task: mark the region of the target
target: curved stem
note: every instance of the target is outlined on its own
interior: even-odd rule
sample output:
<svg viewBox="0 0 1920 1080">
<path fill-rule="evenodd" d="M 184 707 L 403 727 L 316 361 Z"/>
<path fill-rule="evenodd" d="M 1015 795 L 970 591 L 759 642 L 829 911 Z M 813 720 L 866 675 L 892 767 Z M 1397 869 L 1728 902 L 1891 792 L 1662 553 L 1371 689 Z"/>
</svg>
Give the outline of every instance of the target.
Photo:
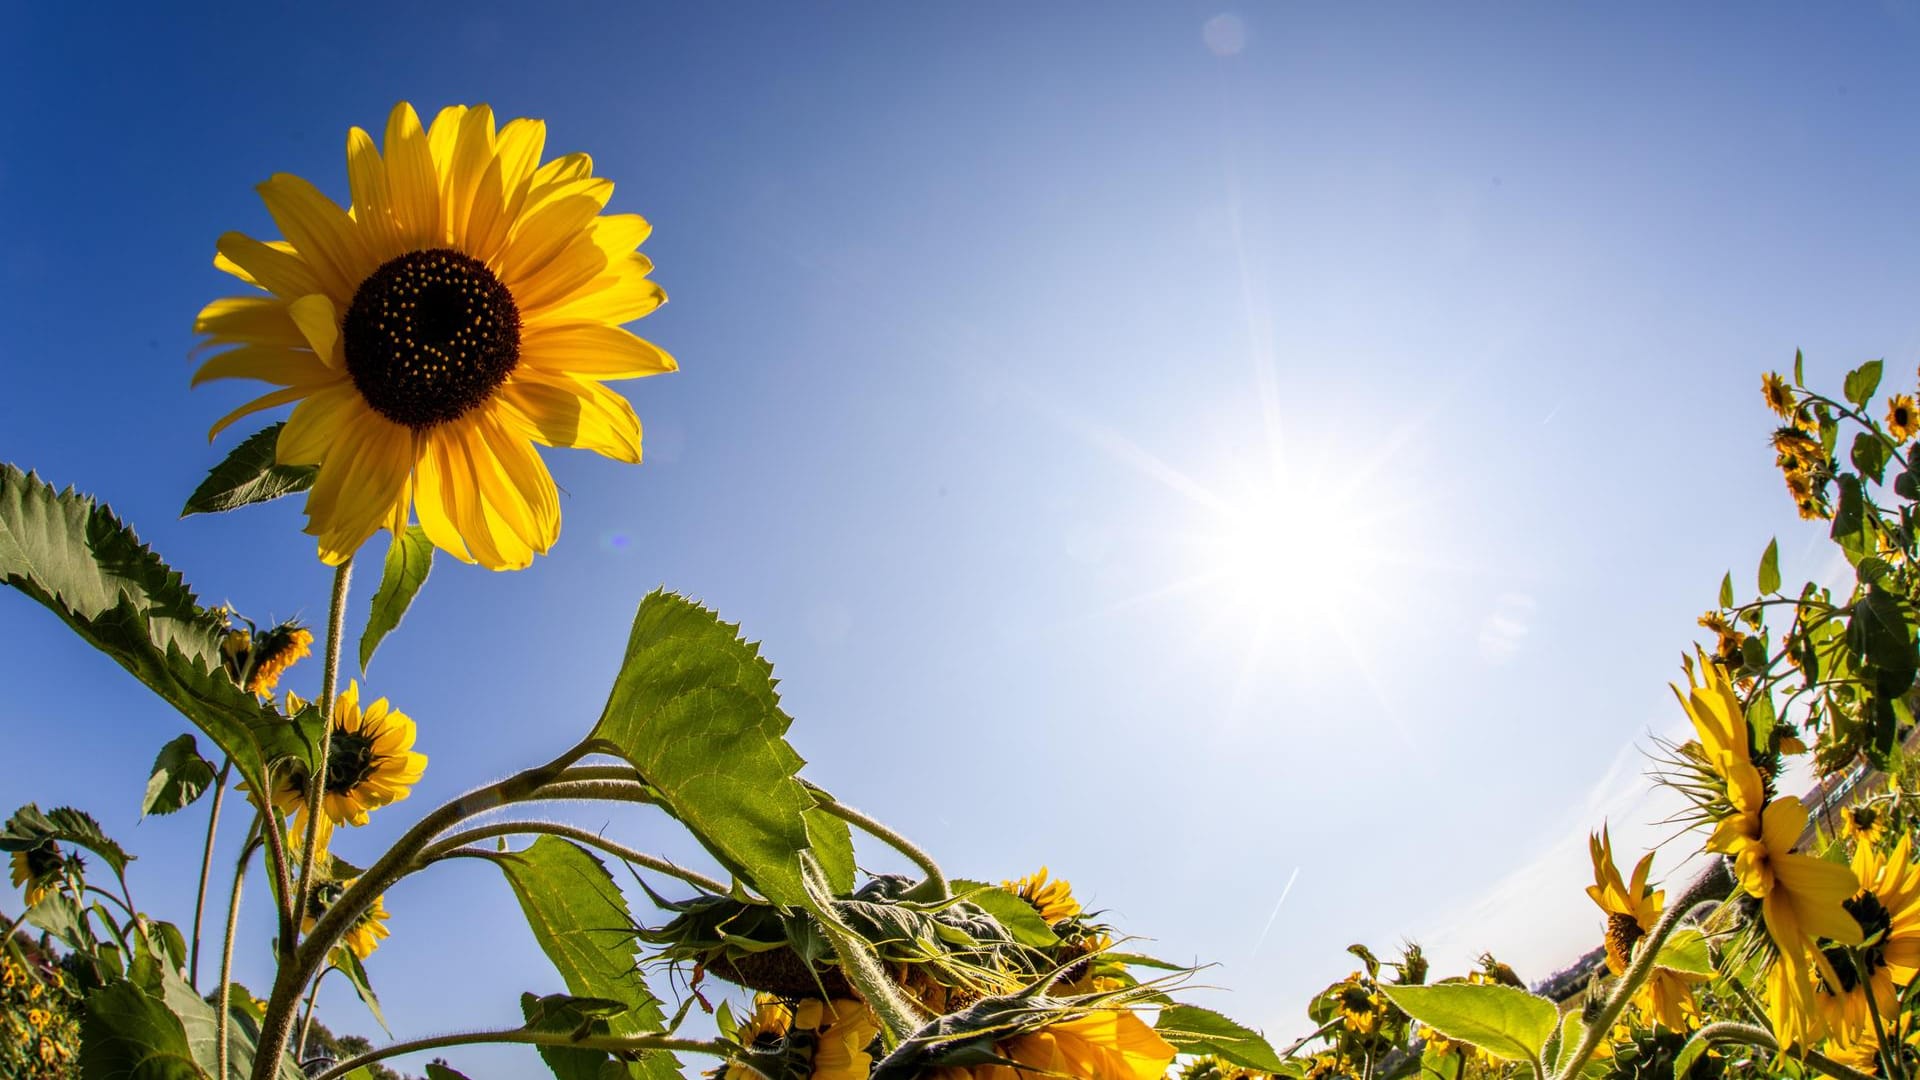
<svg viewBox="0 0 1920 1080">
<path fill-rule="evenodd" d="M 261 835 L 265 842 L 273 882 L 280 942 L 293 942 L 296 928 L 292 894 L 293 884 L 287 856 L 282 822 L 277 813 L 267 812 L 261 822 Z M 291 945 L 282 945 L 283 950 Z"/>
<path fill-rule="evenodd" d="M 326 976 L 337 969 L 331 966 L 324 969 L 313 982 L 307 998 L 304 1014 L 295 1043 L 294 1055 L 296 1060 L 303 1061 L 306 1056 L 306 1049 L 314 1020 L 318 991 Z"/>
<path fill-rule="evenodd" d="M 931 856 L 898 833 L 876 820 L 826 796 L 816 789 L 817 808 L 857 827 L 886 843 L 918 865 L 926 876 L 924 881 L 906 894 L 909 899 L 943 901 L 950 898 L 951 892 L 943 873 Z"/>
<path fill-rule="evenodd" d="M 738 1049 L 731 1043 L 646 1035 L 626 1037 L 598 1036 L 573 1037 L 570 1033 L 528 1031 L 523 1028 L 498 1031 L 461 1033 L 417 1039 L 390 1045 L 340 1063 L 317 1076 L 313 1080 L 339 1080 L 360 1067 L 403 1054 L 458 1045 L 511 1043 L 621 1052 L 660 1050 L 710 1054 L 724 1057 Z"/>
<path fill-rule="evenodd" d="M 414 825 L 324 912 L 290 959 L 280 963 L 262 1023 L 252 1079 L 273 1080 L 290 1040 L 294 1010 L 309 981 L 318 973 L 334 943 L 387 888 L 417 868 L 418 854 L 437 836 L 468 818 L 526 799 L 592 750 L 585 740 L 548 763 L 475 790 L 438 807 Z"/>
<path fill-rule="evenodd" d="M 1776 1040 L 1771 1033 L 1762 1027 L 1727 1021 L 1707 1025 L 1694 1034 L 1694 1039 L 1703 1039 L 1712 1042 L 1738 1042 L 1752 1045 L 1772 1053 L 1778 1053 L 1780 1049 Z M 1863 1073 L 1814 1051 L 1808 1050 L 1802 1055 L 1804 1061 L 1821 1072 L 1838 1080 L 1874 1080 L 1869 1074 Z"/>
<path fill-rule="evenodd" d="M 190 954 L 189 983 L 198 993 L 198 980 L 200 948 L 206 897 L 210 876 L 217 827 L 221 813 L 224 796 L 233 761 L 227 757 L 215 781 L 197 890 L 192 927 Z"/>
<path fill-rule="evenodd" d="M 694 871 L 682 868 L 667 860 L 620 844 L 587 830 L 558 823 L 530 821 L 494 823 L 450 834 L 423 851 L 418 858 L 423 863 L 450 856 L 466 845 L 494 837 L 532 833 L 558 836 L 602 850 L 626 862 L 677 878 L 714 895 L 725 896 L 729 890 L 725 884 Z M 475 852 L 475 854 L 495 854 L 491 852 Z"/>
<path fill-rule="evenodd" d="M 1724 857 L 1715 857 L 1711 865 L 1672 902 L 1658 923 L 1637 946 L 1631 962 L 1598 1014 L 1587 1027 L 1579 1045 L 1565 1067 L 1558 1074 L 1559 1080 L 1570 1080 L 1579 1074 L 1602 1040 L 1610 1035 L 1614 1024 L 1627 1003 L 1652 974 L 1656 957 L 1667 938 L 1693 908 L 1701 901 L 1725 896 L 1731 889 L 1733 882 Z"/>
<path fill-rule="evenodd" d="M 230 992 L 233 954 L 236 939 L 243 882 L 264 816 L 257 812 L 254 826 L 256 835 L 251 835 L 243 845 L 237 863 L 229 900 L 228 915 L 223 944 L 217 1006 L 218 1011 L 216 1041 L 217 1075 L 224 1080 L 229 1076 L 228 1066 L 230 1041 Z"/>
<path fill-rule="evenodd" d="M 124 910 L 130 918 L 137 918 L 136 913 L 121 896 L 95 885 L 88 884 L 83 887 L 85 892 L 93 893 L 110 900 Z"/>
<path fill-rule="evenodd" d="M 353 560 L 351 555 L 336 568 L 329 612 L 328 632 L 325 650 L 321 691 L 318 703 L 322 721 L 322 732 L 318 756 L 310 773 L 306 795 L 308 825 L 303 844 L 299 883 L 287 917 L 294 931 L 282 936 L 282 955 L 290 955 L 296 944 L 301 914 L 307 910 L 308 900 L 315 877 L 313 864 L 318 853 L 320 825 L 333 729 L 332 721 L 340 653 L 343 639 L 345 610 Z"/>
</svg>

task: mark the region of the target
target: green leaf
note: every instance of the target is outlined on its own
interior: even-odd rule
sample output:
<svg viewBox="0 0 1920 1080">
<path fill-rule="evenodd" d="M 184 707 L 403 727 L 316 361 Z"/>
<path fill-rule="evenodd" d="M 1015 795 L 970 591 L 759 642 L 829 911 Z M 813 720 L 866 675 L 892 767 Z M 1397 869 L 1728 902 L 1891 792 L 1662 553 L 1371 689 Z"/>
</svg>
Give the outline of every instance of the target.
<svg viewBox="0 0 1920 1080">
<path fill-rule="evenodd" d="M 1883 364 L 1881 360 L 1872 360 L 1860 366 L 1846 376 L 1843 385 L 1844 393 L 1847 399 L 1856 406 L 1864 408 L 1875 392 L 1881 379 Z"/>
<path fill-rule="evenodd" d="M 564 1034 L 577 1038 L 592 1034 L 603 1035 L 612 1034 L 608 1017 L 619 1015 L 623 1007 L 620 1003 L 561 994 L 540 997 L 525 992 L 520 1001 L 527 1031 Z M 537 1052 L 558 1080 L 599 1080 L 604 1067 L 615 1063 L 608 1052 L 591 1048 L 538 1045 Z"/>
<path fill-rule="evenodd" d="M 185 583 L 106 508 L 72 491 L 60 492 L 9 464 L 0 464 L 0 582 L 18 589 L 51 610 L 85 640 L 115 660 L 182 713 L 228 755 L 252 790 L 267 790 L 266 763 L 289 755 L 311 763 L 307 744 L 280 714 L 233 684 L 221 663 L 220 646 L 227 624 L 223 614 L 202 608 Z"/>
<path fill-rule="evenodd" d="M 1724 575 L 1719 591 L 1719 606 L 1723 609 L 1731 609 L 1735 602 L 1735 595 L 1730 571 Z"/>
<path fill-rule="evenodd" d="M 188 500 L 182 512 L 182 517 L 198 513 L 222 512 L 310 489 L 318 470 L 317 466 L 285 466 L 276 464 L 276 446 L 284 423 L 276 423 L 256 433 L 237 445 L 221 463 L 214 467 Z"/>
<path fill-rule="evenodd" d="M 158 982 L 143 987 L 148 993 L 160 999 L 182 1025 L 192 1057 L 209 1077 L 217 1070 L 217 1008 L 197 994 L 176 971 L 155 968 Z M 226 1080 L 246 1080 L 251 1075 L 258 1044 L 258 1024 L 249 1007 L 241 1005 L 236 995 L 230 995 L 229 1012 L 230 1053 Z M 278 1080 L 304 1080 L 304 1075 L 289 1053 L 281 1058 Z"/>
<path fill-rule="evenodd" d="M 190 734 L 184 734 L 164 744 L 154 763 L 142 804 L 142 814 L 167 814 L 175 812 L 194 802 L 212 784 L 215 774 L 213 764 L 199 754 L 196 738 Z"/>
<path fill-rule="evenodd" d="M 427 1080 L 470 1080 L 464 1074 L 436 1061 L 428 1063 L 425 1067 Z"/>
<path fill-rule="evenodd" d="M 1803 362 L 1803 353 L 1801 349 L 1796 349 L 1794 365 L 1794 381 L 1797 386 L 1804 386 Z"/>
<path fill-rule="evenodd" d="M 1514 987 L 1492 984 L 1443 983 L 1431 986 L 1380 986 L 1381 991 L 1411 1017 L 1458 1041 L 1467 1042 L 1507 1061 L 1535 1061 L 1558 1026 L 1559 1014 L 1553 1002 Z"/>
<path fill-rule="evenodd" d="M 1763 595 L 1774 593 L 1780 589 L 1781 580 L 1778 562 L 1778 548 L 1777 539 L 1771 540 L 1763 555 L 1758 572 L 1758 582 L 1759 592 Z"/>
<path fill-rule="evenodd" d="M 14 852 L 30 850 L 48 841 L 76 845 L 96 854 L 120 874 L 134 857 L 105 835 L 94 818 L 73 807 L 60 807 L 48 812 L 41 812 L 36 804 L 29 803 L 21 808 L 0 827 L 0 851 Z"/>
<path fill-rule="evenodd" d="M 590 737 L 595 749 L 620 756 L 632 764 L 661 797 L 663 805 L 728 869 L 774 903 L 802 906 L 807 898 L 798 858 L 824 837 L 834 837 L 823 849 L 842 852 L 846 823 L 809 813 L 817 802 L 796 774 L 803 762 L 782 737 L 792 721 L 781 711 L 770 664 L 728 624 L 703 607 L 671 593 L 657 591 L 644 598 L 635 619 L 624 662 L 604 712 Z"/>
<path fill-rule="evenodd" d="M 1031 904 L 1004 888 L 986 883 L 956 879 L 951 884 L 956 897 L 976 905 L 995 918 L 1019 944 L 1037 948 L 1051 948 L 1059 943 L 1059 938 Z"/>
<path fill-rule="evenodd" d="M 1874 433 L 1864 431 L 1856 434 L 1851 451 L 1851 461 L 1860 473 L 1878 483 L 1883 482 L 1885 468 L 1891 454 L 1882 438 Z"/>
<path fill-rule="evenodd" d="M 391 1036 L 391 1030 L 386 1023 L 381 1006 L 362 962 L 351 950 L 344 947 L 336 947 L 331 958 L 332 966 L 345 977 L 381 1028 Z"/>
<path fill-rule="evenodd" d="M 359 652 L 361 670 L 364 674 L 379 644 L 392 631 L 396 629 L 431 570 L 434 546 L 420 525 L 412 525 L 401 535 L 394 537 L 388 548 L 381 581 L 373 598 L 367 625 L 360 639 Z"/>
<path fill-rule="evenodd" d="M 164 1005 L 128 982 L 117 981 L 88 994 L 81 1029 L 80 1066 L 87 1080 L 205 1080 L 206 1075 L 196 1062 L 180 1020 Z"/>
<path fill-rule="evenodd" d="M 1658 967 L 1681 973 L 1710 977 L 1716 975 L 1706 940 L 1699 930 L 1689 928 L 1681 928 L 1671 933 L 1654 959 Z"/>
<path fill-rule="evenodd" d="M 1162 1008 L 1154 1030 L 1183 1053 L 1216 1055 L 1236 1065 L 1271 1073 L 1286 1072 L 1284 1063 L 1263 1035 L 1209 1009 L 1183 1004 Z"/>
<path fill-rule="evenodd" d="M 1851 565 L 1856 565 L 1864 558 L 1873 554 L 1875 547 L 1865 511 L 1859 477 L 1843 473 L 1835 478 L 1839 493 L 1830 534 L 1842 549 Z"/>
<path fill-rule="evenodd" d="M 487 855 L 507 876 L 537 941 L 574 997 L 610 1000 L 625 1005 L 625 1011 L 607 1021 L 612 1034 L 626 1036 L 664 1031 L 665 1015 L 642 979 L 637 963 L 633 921 L 625 899 L 602 862 L 577 843 L 542 834 L 524 851 Z M 650 1052 L 640 1056 L 641 1076 L 677 1077 L 678 1063 L 670 1053 Z"/>
</svg>

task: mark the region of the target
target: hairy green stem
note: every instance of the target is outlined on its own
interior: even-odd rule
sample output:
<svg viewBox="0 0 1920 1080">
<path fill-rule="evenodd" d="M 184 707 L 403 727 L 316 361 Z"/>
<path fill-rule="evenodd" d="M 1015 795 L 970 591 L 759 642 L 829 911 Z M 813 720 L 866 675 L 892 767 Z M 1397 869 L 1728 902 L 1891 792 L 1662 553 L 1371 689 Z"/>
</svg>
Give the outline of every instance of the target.
<svg viewBox="0 0 1920 1080">
<path fill-rule="evenodd" d="M 326 976 L 338 969 L 330 966 L 324 969 L 313 982 L 307 997 L 304 1014 L 295 1043 L 294 1056 L 297 1061 L 305 1061 L 306 1051 L 315 1015 L 318 991 Z"/>
<path fill-rule="evenodd" d="M 324 799 L 333 729 L 332 721 L 347 598 L 353 560 L 351 555 L 336 568 L 331 598 L 320 695 L 318 703 L 322 721 L 322 731 L 318 755 L 309 777 L 306 795 L 307 827 L 303 845 L 299 881 L 289 917 L 294 932 L 282 937 L 281 949 L 283 956 L 289 956 L 297 943 L 297 936 L 316 875 L 314 867 L 319 845 L 320 817 L 324 812 Z"/>
<path fill-rule="evenodd" d="M 1696 1032 L 1692 1039 L 1713 1042 L 1736 1042 L 1751 1045 L 1772 1053 L 1780 1052 L 1777 1041 L 1769 1031 L 1761 1027 L 1728 1021 L 1707 1024 Z M 1808 1050 L 1801 1056 L 1805 1062 L 1819 1071 L 1838 1080 L 1874 1080 L 1869 1074 L 1863 1073 L 1814 1051 Z"/>
<path fill-rule="evenodd" d="M 424 863 L 455 855 L 466 845 L 494 837 L 532 833 L 559 836 L 606 852 L 626 862 L 677 878 L 714 895 L 725 896 L 729 890 L 725 884 L 656 856 L 630 848 L 587 830 L 559 823 L 531 821 L 514 821 L 476 827 L 448 835 L 423 851 L 419 858 Z M 492 856 L 494 852 L 476 851 L 471 853 Z"/>
<path fill-rule="evenodd" d="M 1662 918 L 1637 946 L 1631 962 L 1598 1014 L 1588 1026 L 1577 1049 L 1558 1075 L 1559 1080 L 1570 1080 L 1578 1075 L 1604 1038 L 1609 1036 L 1615 1022 L 1631 998 L 1653 973 L 1657 956 L 1666 939 L 1700 901 L 1724 897 L 1732 889 L 1733 881 L 1725 859 L 1716 855 L 1709 867 L 1687 887 L 1681 895 L 1671 902 Z"/>
<path fill-rule="evenodd" d="M 530 797 L 592 750 L 584 741 L 548 763 L 475 790 L 438 807 L 414 825 L 320 916 L 312 932 L 301 942 L 292 956 L 279 965 L 260 1032 L 259 1049 L 252 1074 L 253 1080 L 273 1080 L 290 1040 L 294 1011 L 310 980 L 320 972 L 333 945 L 365 910 L 394 883 L 418 868 L 417 857 L 436 837 L 465 820 Z"/>
<path fill-rule="evenodd" d="M 198 992 L 199 961 L 205 905 L 210 877 L 217 827 L 220 818 L 226 786 L 230 775 L 232 759 L 227 757 L 215 781 L 198 883 L 192 927 L 190 954 L 189 983 Z"/>
<path fill-rule="evenodd" d="M 264 810 L 261 822 L 260 834 L 265 843 L 272 880 L 278 926 L 279 940 L 284 943 L 294 941 L 297 924 L 295 920 L 292 894 L 293 884 L 285 844 L 285 837 L 279 814 L 271 810 Z M 291 947 L 283 944 L 282 949 Z"/>
<path fill-rule="evenodd" d="M 256 814 L 253 833 L 243 845 L 236 866 L 228 907 L 228 917 L 224 934 L 217 1000 L 216 1058 L 217 1076 L 224 1080 L 229 1076 L 228 1066 L 230 1050 L 230 992 L 233 954 L 236 940 L 243 882 L 265 815 L 261 812 Z"/>
<path fill-rule="evenodd" d="M 952 897 L 945 875 L 929 854 L 895 831 L 876 820 L 824 795 L 815 789 L 818 808 L 857 827 L 886 843 L 915 863 L 926 875 L 922 883 L 904 895 L 910 899 L 943 901 Z"/>
<path fill-rule="evenodd" d="M 730 1043 L 648 1035 L 624 1037 L 606 1036 L 573 1037 L 571 1033 L 527 1031 L 523 1028 L 498 1031 L 459 1033 L 418 1039 L 394 1044 L 342 1062 L 318 1075 L 314 1080 L 338 1080 L 361 1067 L 399 1055 L 451 1046 L 507 1043 L 621 1052 L 660 1050 L 710 1054 L 724 1057 L 738 1049 Z"/>
</svg>

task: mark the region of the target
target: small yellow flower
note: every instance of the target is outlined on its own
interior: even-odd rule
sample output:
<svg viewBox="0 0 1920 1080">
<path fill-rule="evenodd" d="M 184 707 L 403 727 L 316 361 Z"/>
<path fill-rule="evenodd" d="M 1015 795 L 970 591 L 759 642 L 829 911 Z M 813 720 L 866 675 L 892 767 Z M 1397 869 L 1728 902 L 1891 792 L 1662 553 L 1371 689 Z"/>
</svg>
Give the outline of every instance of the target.
<svg viewBox="0 0 1920 1080">
<path fill-rule="evenodd" d="M 816 1032 L 816 1043 L 813 1051 L 811 1080 L 866 1080 L 872 1068 L 873 1058 L 867 1051 L 879 1034 L 879 1023 L 869 1008 L 862 1003 L 850 1000 L 823 1001 L 807 999 L 794 1008 L 792 1027 Z"/>
<path fill-rule="evenodd" d="M 1856 805 L 1845 808 L 1840 815 L 1843 834 L 1860 846 L 1873 846 L 1886 834 L 1886 817 L 1869 805 Z"/>
<path fill-rule="evenodd" d="M 1916 411 L 1916 405 L 1913 397 L 1905 394 L 1892 395 L 1888 405 L 1887 420 L 1889 433 L 1896 443 L 1904 443 L 1920 431 L 1920 411 Z"/>
<path fill-rule="evenodd" d="M 1763 378 L 1763 395 L 1768 407 L 1783 419 L 1791 417 L 1794 405 L 1792 392 L 1784 378 L 1778 373 L 1769 372 Z"/>
<path fill-rule="evenodd" d="M 1003 882 L 1004 887 L 1028 902 L 1050 926 L 1082 913 L 1082 907 L 1072 894 L 1069 882 L 1063 879 L 1048 880 L 1048 869 L 1043 866 L 1038 872 L 1014 881 Z"/>
<path fill-rule="evenodd" d="M 50 840 L 28 850 L 14 852 L 11 858 L 11 884 L 22 889 L 25 902 L 28 907 L 37 904 L 53 891 L 65 866 L 65 858 Z"/>
<path fill-rule="evenodd" d="M 355 920 L 342 935 L 340 943 L 358 960 L 365 961 L 379 946 L 380 941 L 391 935 L 385 924 L 389 917 L 384 905 L 384 896 L 378 896 Z M 350 880 L 325 884 L 311 895 L 308 912 L 303 922 L 303 933 L 310 934 L 325 911 L 342 896 L 354 882 Z"/>
<path fill-rule="evenodd" d="M 257 695 L 271 693 L 284 673 L 299 660 L 311 655 L 311 648 L 314 638 L 309 630 L 291 623 L 276 628 L 261 636 L 257 646 L 251 650 L 252 673 L 246 689 Z"/>
<path fill-rule="evenodd" d="M 44 1028 L 51 1018 L 49 1013 L 39 1008 L 30 1008 L 26 1014 L 29 1024 L 36 1029 Z"/>
<path fill-rule="evenodd" d="M 756 994 L 754 1014 L 741 1024 L 735 1034 L 735 1040 L 741 1045 L 751 1050 L 766 1052 L 777 1050 L 783 1045 L 791 1029 L 793 1021 L 793 1008 L 771 994 Z M 723 1080 L 762 1080 L 760 1073 L 739 1062 L 731 1062 L 725 1068 Z"/>
</svg>

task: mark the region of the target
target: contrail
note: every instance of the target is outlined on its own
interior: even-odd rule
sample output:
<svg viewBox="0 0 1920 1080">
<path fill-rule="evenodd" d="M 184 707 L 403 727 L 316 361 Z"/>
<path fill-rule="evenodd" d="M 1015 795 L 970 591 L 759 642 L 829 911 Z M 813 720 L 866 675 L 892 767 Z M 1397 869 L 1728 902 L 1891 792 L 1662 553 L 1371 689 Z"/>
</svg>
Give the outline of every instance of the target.
<svg viewBox="0 0 1920 1080">
<path fill-rule="evenodd" d="M 1268 935 L 1281 907 L 1289 894 L 1301 870 L 1297 865 L 1293 870 L 1283 890 L 1272 911 L 1266 924 L 1249 954 L 1250 957 L 1256 954 Z"/>
</svg>

